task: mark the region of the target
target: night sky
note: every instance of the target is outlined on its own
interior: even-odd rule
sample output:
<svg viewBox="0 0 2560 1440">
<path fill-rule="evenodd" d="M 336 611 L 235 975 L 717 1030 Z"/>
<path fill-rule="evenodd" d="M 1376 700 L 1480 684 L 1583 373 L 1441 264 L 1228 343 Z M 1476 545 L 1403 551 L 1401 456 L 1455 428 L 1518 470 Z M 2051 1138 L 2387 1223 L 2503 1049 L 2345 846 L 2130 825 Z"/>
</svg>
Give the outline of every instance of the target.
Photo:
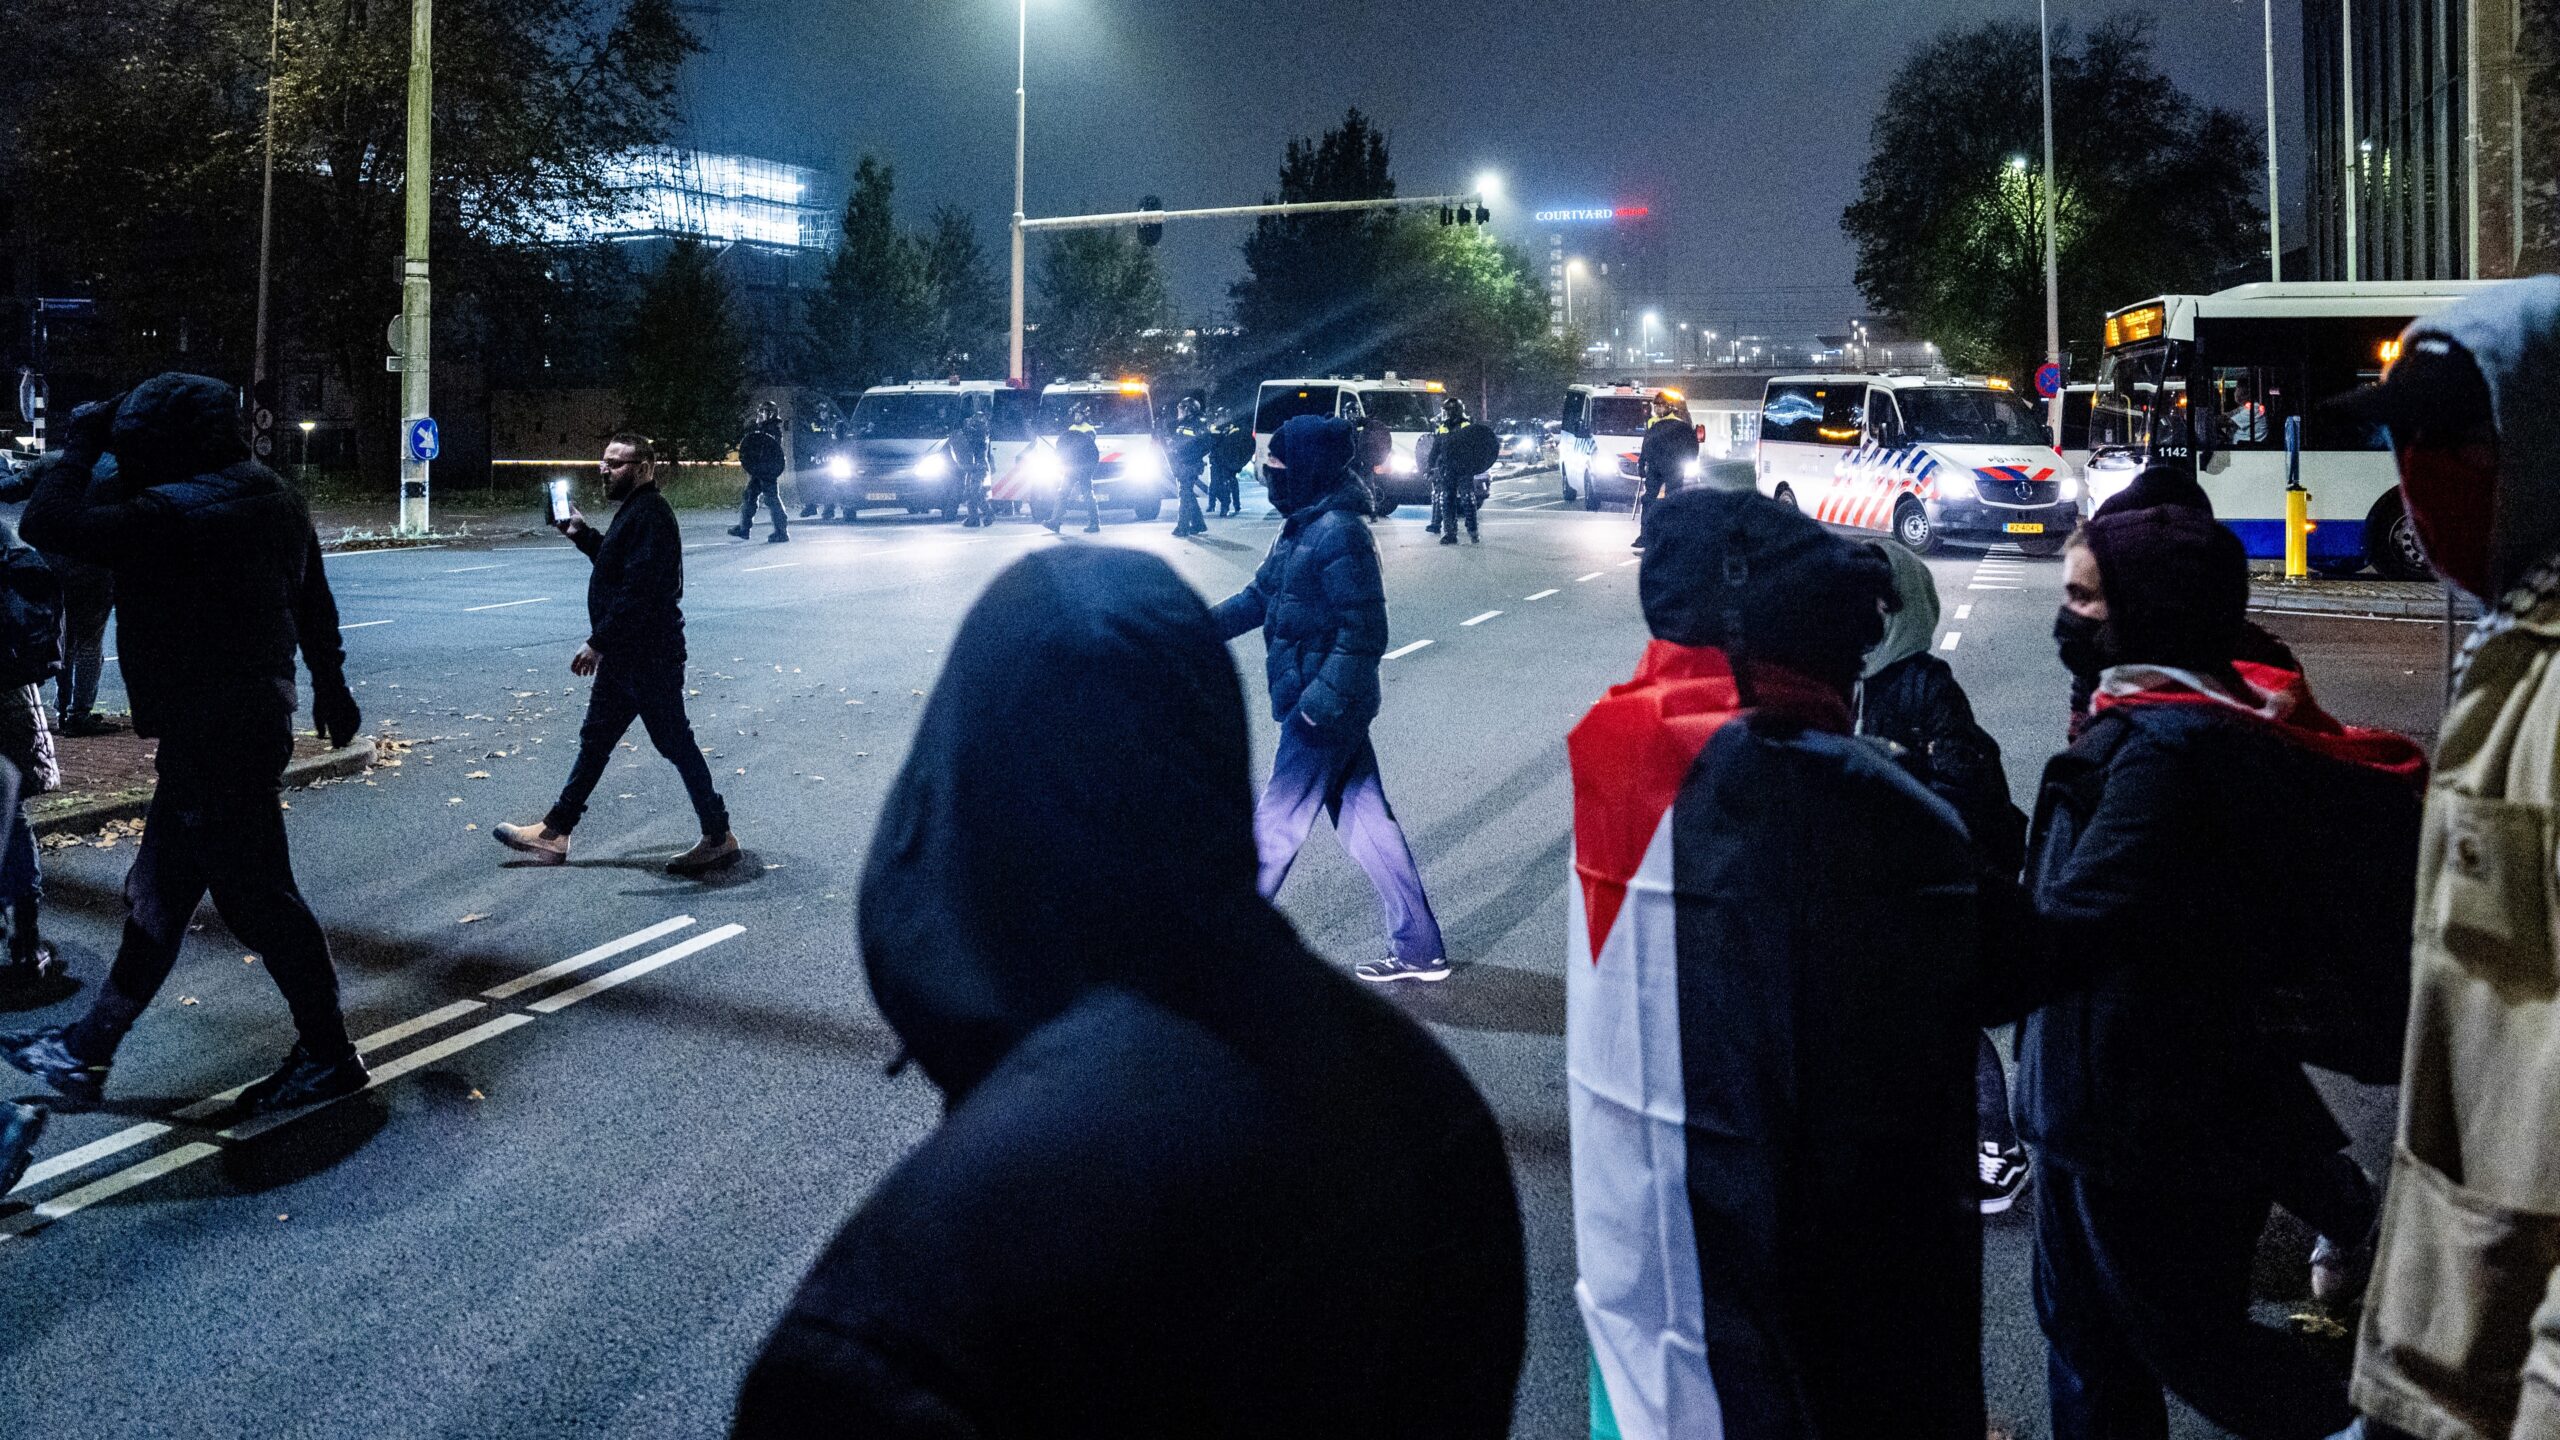
<svg viewBox="0 0 2560 1440">
<path fill-rule="evenodd" d="M 1832 330 L 1861 309 L 1838 216 L 1855 193 L 1878 93 L 1906 53 L 1931 29 L 2006 16 L 2033 20 L 2034 5 L 1980 0 L 1626 0 L 1586 6 L 1539 1 L 1031 0 L 1029 213 L 1128 209 L 1150 191 L 1174 207 L 1255 202 L 1271 191 L 1286 138 L 1319 132 L 1357 104 L 1385 129 L 1403 194 L 1462 187 L 1489 168 L 1509 183 L 1495 228 L 1516 243 L 1530 239 L 1529 211 L 1550 206 L 1647 203 L 1669 221 L 1678 295 L 1667 318 L 1780 332 Z M 1014 0 L 722 0 L 688 12 L 711 48 L 685 74 L 687 124 L 694 143 L 849 171 L 855 155 L 873 149 L 897 165 L 902 217 L 916 222 L 940 202 L 972 208 L 1000 262 L 1010 203 Z M 2188 92 L 2258 119 L 2264 112 L 2260 0 L 2175 0 L 2155 5 L 2158 62 Z M 1243 224 L 1211 221 L 1169 230 L 1162 251 L 1177 304 L 1192 323 L 1223 320 Z M 2278 0 L 2277 81 L 2288 226 L 2298 217 L 2303 155 L 2297 0 Z M 2052 0 L 2056 25 L 2092 22 L 2125 6 L 2116 0 Z"/>
</svg>

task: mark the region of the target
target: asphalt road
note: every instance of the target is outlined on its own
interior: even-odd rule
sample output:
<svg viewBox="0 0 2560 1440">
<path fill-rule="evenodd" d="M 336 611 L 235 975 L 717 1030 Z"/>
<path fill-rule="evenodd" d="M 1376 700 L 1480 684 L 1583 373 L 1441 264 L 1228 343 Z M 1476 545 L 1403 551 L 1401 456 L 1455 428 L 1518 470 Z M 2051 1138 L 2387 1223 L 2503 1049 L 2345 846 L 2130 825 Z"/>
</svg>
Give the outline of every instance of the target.
<svg viewBox="0 0 2560 1440">
<path fill-rule="evenodd" d="M 1179 543 L 1161 522 L 1057 540 L 1017 520 L 985 533 L 909 520 L 798 526 L 789 546 L 728 540 L 725 516 L 687 516 L 693 714 L 750 856 L 729 876 L 695 885 L 657 871 L 693 834 L 675 776 L 641 741 L 609 773 L 565 871 L 510 866 L 489 829 L 542 813 L 572 758 L 585 688 L 566 668 L 583 634 L 584 560 L 554 540 L 340 556 L 329 561 L 369 727 L 411 743 L 396 766 L 290 797 L 298 871 L 336 945 L 350 1016 L 381 1081 L 364 1095 L 258 1135 L 209 1131 L 198 1103 L 265 1073 L 291 1040 L 279 997 L 208 910 L 172 984 L 123 1052 L 103 1112 L 58 1116 L 27 1182 L 0 1203 L 0 1408 L 8 1434 L 251 1436 L 699 1435 L 721 1431 L 738 1375 L 811 1257 L 877 1178 L 936 1121 L 937 1098 L 920 1076 L 883 1077 L 895 1044 L 869 1004 L 853 945 L 852 893 L 875 812 L 965 606 L 1012 557 L 1044 545 L 1106 542 L 1160 553 L 1213 600 L 1246 578 L 1276 529 L 1252 491 L 1246 516 Z M 1569 800 L 1561 737 L 1644 645 L 1627 519 L 1558 505 L 1552 474 L 1501 484 L 1479 547 L 1438 548 L 1413 509 L 1379 527 L 1395 630 L 1376 742 L 1461 972 L 1447 984 L 1392 992 L 1464 1062 L 1503 1119 L 1529 1224 L 1534 1308 L 1517 1435 L 1583 1434 L 1585 1351 L 1574 1309 L 1561 1029 Z M 1932 561 L 1946 604 L 1939 644 L 2002 744 L 2020 798 L 2058 739 L 2063 689 L 2048 635 L 2059 562 L 1959 554 Z M 2429 731 L 2441 685 L 2433 626 L 2285 617 L 2335 711 Z M 2043 1356 L 2027 1301 L 2025 1209 L 1987 1223 L 1986 1364 L 1995 1418 L 2041 1436 Z M 115 938 L 128 843 L 48 853 L 49 927 L 83 978 L 99 977 Z M 1384 952 L 1374 897 L 1329 840 L 1315 839 L 1281 903 L 1315 948 L 1345 967 Z M 2375 1162 L 2388 1127 L 2388 1092 L 2339 1096 Z M 1267 764 L 1259 640 L 1235 647 Z M 2280 1278 L 2304 1242 L 2278 1230 L 2270 1273 Z M 8 1022 L 68 1019 L 76 997 Z"/>
</svg>

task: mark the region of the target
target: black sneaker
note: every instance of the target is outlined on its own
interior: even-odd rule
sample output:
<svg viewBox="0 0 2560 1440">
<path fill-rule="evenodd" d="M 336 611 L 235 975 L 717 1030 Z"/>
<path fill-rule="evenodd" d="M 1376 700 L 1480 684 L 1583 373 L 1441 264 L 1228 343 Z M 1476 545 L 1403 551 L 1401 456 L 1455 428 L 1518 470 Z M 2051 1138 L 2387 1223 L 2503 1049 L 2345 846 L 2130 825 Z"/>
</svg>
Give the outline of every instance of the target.
<svg viewBox="0 0 2560 1440">
<path fill-rule="evenodd" d="M 47 1122 L 47 1112 L 36 1107 L 19 1104 L 0 1105 L 0 1195 L 6 1195 L 24 1175 L 32 1160 L 32 1152 Z"/>
<path fill-rule="evenodd" d="M 89 1064 L 72 1055 L 62 1041 L 67 1027 L 55 1026 L 31 1032 L 0 1035 L 0 1060 L 43 1082 L 63 1097 L 82 1104 L 96 1104 L 101 1098 L 110 1067 L 107 1063 Z"/>
<path fill-rule="evenodd" d="M 2028 1182 L 2030 1172 L 2025 1152 L 2017 1146 L 2004 1147 L 1993 1141 L 1982 1141 L 1978 1148 L 1978 1205 L 1980 1213 L 1987 1216 L 2003 1213 L 2014 1205 Z"/>
<path fill-rule="evenodd" d="M 0 962 L 0 1001 L 18 999 L 49 987 L 63 975 L 65 967 L 50 943 L 38 940 L 30 954 L 12 953 L 5 962 Z"/>
<path fill-rule="evenodd" d="M 770 532 L 767 537 L 767 543 L 787 543 L 789 538 L 786 531 L 777 529 Z"/>
<path fill-rule="evenodd" d="M 311 1060 L 298 1041 L 276 1072 L 244 1089 L 238 1101 L 240 1108 L 258 1113 L 290 1110 L 342 1098 L 365 1089 L 370 1077 L 361 1059 L 351 1048 L 343 1058 L 326 1064 Z"/>
<path fill-rule="evenodd" d="M 734 538 L 747 539 L 750 533 L 748 527 L 742 524 L 729 527 L 727 533 Z"/>
<path fill-rule="evenodd" d="M 1438 982 L 1450 977 L 1451 968 L 1445 956 L 1426 960 L 1410 961 L 1390 956 L 1382 960 L 1367 962 L 1357 966 L 1354 973 L 1358 979 L 1372 983 L 1389 983 L 1401 981 Z"/>
<path fill-rule="evenodd" d="M 120 733 L 124 728 L 121 724 L 94 713 L 85 713 L 72 717 L 60 727 L 60 733 L 75 738 L 88 738 Z"/>
</svg>

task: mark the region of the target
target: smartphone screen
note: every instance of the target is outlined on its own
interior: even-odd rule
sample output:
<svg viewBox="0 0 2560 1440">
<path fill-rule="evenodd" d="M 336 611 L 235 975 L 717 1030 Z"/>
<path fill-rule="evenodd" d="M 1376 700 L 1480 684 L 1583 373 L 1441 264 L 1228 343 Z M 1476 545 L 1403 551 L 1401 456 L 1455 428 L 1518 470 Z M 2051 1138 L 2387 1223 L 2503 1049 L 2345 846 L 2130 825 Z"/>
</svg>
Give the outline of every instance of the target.
<svg viewBox="0 0 2560 1440">
<path fill-rule="evenodd" d="M 548 483 L 546 496 L 548 521 L 555 525 L 568 518 L 572 509 L 570 490 L 571 482 L 568 478 L 555 478 Z"/>
</svg>

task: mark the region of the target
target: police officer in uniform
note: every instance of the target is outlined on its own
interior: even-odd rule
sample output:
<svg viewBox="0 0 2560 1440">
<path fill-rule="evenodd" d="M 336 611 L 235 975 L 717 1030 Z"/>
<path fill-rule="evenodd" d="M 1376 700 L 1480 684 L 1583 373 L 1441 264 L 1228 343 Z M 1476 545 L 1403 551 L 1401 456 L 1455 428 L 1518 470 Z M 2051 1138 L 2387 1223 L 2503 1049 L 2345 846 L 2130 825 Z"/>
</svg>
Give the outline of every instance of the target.
<svg viewBox="0 0 2560 1440">
<path fill-rule="evenodd" d="M 1217 422 L 1211 429 L 1209 489 L 1210 514 L 1215 517 L 1230 517 L 1240 512 L 1240 473 L 1251 461 L 1255 445 L 1250 436 L 1233 423 L 1232 417 L 1222 412 Z"/>
<path fill-rule="evenodd" d="M 761 405 L 756 419 L 734 448 L 748 480 L 742 499 L 739 522 L 727 532 L 737 539 L 747 539 L 760 500 L 770 508 L 769 542 L 788 541 L 786 513 L 779 495 L 779 483 L 787 465 L 779 407 L 769 400 Z"/>
<path fill-rule="evenodd" d="M 1162 443 L 1179 502 L 1177 520 L 1172 533 L 1178 537 L 1206 532 L 1200 501 L 1201 473 L 1210 449 L 1211 437 L 1204 418 L 1204 405 L 1198 394 L 1186 394 L 1178 404 L 1176 416 Z"/>
<path fill-rule="evenodd" d="M 1680 402 L 1658 391 L 1652 401 L 1654 417 L 1643 436 L 1639 453 L 1640 487 L 1634 510 L 1638 533 L 1633 548 L 1641 549 L 1643 518 L 1649 506 L 1683 487 L 1690 468 L 1700 453 L 1696 430 L 1683 411 Z"/>
<path fill-rule="evenodd" d="M 990 423 L 987 400 L 974 395 L 969 398 L 963 421 L 947 442 L 964 512 L 963 528 L 975 528 L 992 525 L 994 519 L 987 492 L 991 463 L 989 443 Z"/>
<path fill-rule="evenodd" d="M 1060 532 L 1070 500 L 1080 491 L 1088 511 L 1088 522 L 1084 534 L 1100 533 L 1098 500 L 1094 488 L 1094 478 L 1100 463 L 1098 433 L 1090 403 L 1077 402 L 1070 411 L 1070 423 L 1055 445 L 1064 472 L 1053 511 L 1045 526 L 1053 535 Z"/>
<path fill-rule="evenodd" d="M 1464 403 L 1454 394 L 1444 396 L 1441 419 L 1434 429 L 1431 459 L 1434 513 L 1431 529 L 1438 530 L 1441 545 L 1456 545 L 1458 527 L 1462 520 L 1472 543 L 1482 543 L 1478 521 L 1478 497 L 1474 474 L 1460 474 L 1458 448 L 1453 442 L 1459 431 L 1469 423 Z"/>
</svg>

